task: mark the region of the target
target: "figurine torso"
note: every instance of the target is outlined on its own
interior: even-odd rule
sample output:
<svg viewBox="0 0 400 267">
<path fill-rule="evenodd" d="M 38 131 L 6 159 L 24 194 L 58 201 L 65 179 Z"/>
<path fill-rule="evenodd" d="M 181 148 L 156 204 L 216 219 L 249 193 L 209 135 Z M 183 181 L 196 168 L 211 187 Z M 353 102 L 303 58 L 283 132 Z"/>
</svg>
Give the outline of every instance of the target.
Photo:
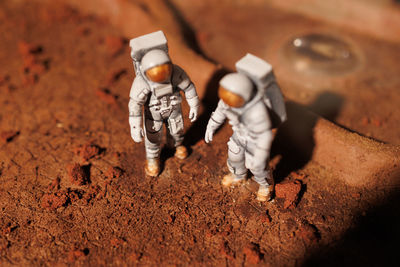
<svg viewBox="0 0 400 267">
<path fill-rule="evenodd" d="M 266 106 L 261 96 L 256 96 L 241 108 L 232 108 L 226 105 L 224 112 L 232 127 L 234 133 L 233 137 L 240 143 L 244 146 L 246 146 L 250 143 L 254 143 L 255 140 L 259 134 L 266 131 L 270 131 L 271 127 L 271 123 Z"/>
<path fill-rule="evenodd" d="M 173 110 L 181 106 L 180 105 L 182 100 L 178 86 L 180 82 L 180 77 L 176 77 L 180 75 L 180 70 L 178 66 L 174 66 L 170 82 L 166 83 L 156 83 L 148 80 L 143 74 L 136 77 L 132 86 L 130 97 L 138 102 L 142 102 L 146 111 L 151 113 L 153 118 L 157 120 L 165 119 L 169 117 Z"/>
<path fill-rule="evenodd" d="M 181 101 L 181 96 L 177 87 L 172 84 L 172 82 L 167 84 L 149 84 L 151 93 L 149 98 L 148 103 L 149 104 L 144 107 L 152 113 L 159 113 L 163 119 L 167 119 L 174 109 L 180 105 Z"/>
</svg>

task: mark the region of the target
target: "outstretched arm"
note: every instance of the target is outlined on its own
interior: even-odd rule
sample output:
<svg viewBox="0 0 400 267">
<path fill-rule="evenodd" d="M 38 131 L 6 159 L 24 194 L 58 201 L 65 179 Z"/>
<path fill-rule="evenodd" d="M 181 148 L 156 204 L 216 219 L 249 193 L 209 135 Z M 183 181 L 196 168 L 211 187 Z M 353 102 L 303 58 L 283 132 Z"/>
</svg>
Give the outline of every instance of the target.
<svg viewBox="0 0 400 267">
<path fill-rule="evenodd" d="M 225 111 L 227 108 L 225 103 L 221 100 L 220 99 L 217 107 L 216 110 L 212 113 L 207 125 L 205 136 L 205 142 L 208 143 L 212 141 L 214 133 L 224 122 L 226 118 Z"/>
</svg>

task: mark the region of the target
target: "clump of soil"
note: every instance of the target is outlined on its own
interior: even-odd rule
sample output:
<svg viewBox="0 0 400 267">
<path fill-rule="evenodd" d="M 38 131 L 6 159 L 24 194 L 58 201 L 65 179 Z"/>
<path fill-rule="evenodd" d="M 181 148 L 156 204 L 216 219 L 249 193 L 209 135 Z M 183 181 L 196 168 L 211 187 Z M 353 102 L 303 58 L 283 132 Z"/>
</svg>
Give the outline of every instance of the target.
<svg viewBox="0 0 400 267">
<path fill-rule="evenodd" d="M 109 86 L 113 85 L 114 84 L 121 79 L 121 77 L 128 74 L 128 73 L 127 69 L 123 68 L 121 68 L 110 72 L 107 76 L 106 81 L 106 85 Z"/>
<path fill-rule="evenodd" d="M 90 142 L 89 143 L 79 146 L 74 149 L 74 153 L 78 156 L 79 156 L 82 161 L 85 162 L 86 162 L 90 159 L 99 157 L 104 151 L 104 149 L 97 145 Z"/>
<path fill-rule="evenodd" d="M 88 190 L 84 193 L 83 198 L 86 202 L 88 204 L 89 202 L 97 197 L 101 191 L 101 187 L 98 185 L 91 185 Z"/>
<path fill-rule="evenodd" d="M 286 209 L 291 208 L 295 208 L 299 200 L 300 194 L 302 188 L 302 184 L 300 180 L 296 180 L 294 181 L 281 183 L 276 185 L 275 188 L 275 194 L 278 199 L 280 198 L 284 200 L 283 208 Z"/>
<path fill-rule="evenodd" d="M 107 88 L 101 88 L 95 91 L 96 95 L 100 100 L 101 100 L 107 104 L 115 108 L 118 108 L 117 99 L 119 97 L 111 93 L 111 91 Z"/>
<path fill-rule="evenodd" d="M 117 179 L 123 174 L 123 170 L 119 167 L 109 167 L 109 168 L 105 174 L 107 178 L 111 180 L 113 179 Z"/>
<path fill-rule="evenodd" d="M 247 246 L 243 248 L 243 253 L 245 254 L 246 260 L 248 263 L 253 264 L 259 264 L 263 259 L 264 255 L 260 251 L 259 245 L 252 243 Z"/>
<path fill-rule="evenodd" d="M 41 205 L 43 208 L 51 210 L 55 210 L 63 206 L 65 206 L 67 205 L 69 200 L 70 200 L 68 194 L 67 196 L 67 192 L 59 191 L 58 191 L 54 193 L 48 193 L 44 194 L 42 198 Z"/>
<path fill-rule="evenodd" d="M 32 85 L 38 82 L 39 77 L 46 71 L 47 61 L 40 59 L 40 55 L 43 51 L 43 47 L 39 45 L 25 42 L 26 41 L 20 41 L 18 44 L 19 52 L 22 58 L 23 64 L 23 69 L 24 78 L 23 83 L 26 85 Z"/>
<path fill-rule="evenodd" d="M 68 261 L 72 263 L 78 260 L 84 259 L 89 252 L 89 250 L 87 249 L 80 249 L 74 248 L 68 252 Z"/>
<path fill-rule="evenodd" d="M 106 48 L 109 54 L 113 56 L 115 56 L 120 53 L 124 50 L 126 43 L 127 45 L 127 40 L 119 36 L 108 35 L 107 37 L 106 35 L 105 42 Z"/>
<path fill-rule="evenodd" d="M 235 252 L 229 247 L 229 243 L 225 241 L 221 243 L 220 248 L 220 254 L 230 260 L 234 260 L 236 257 Z"/>
<path fill-rule="evenodd" d="M 7 75 L 0 75 L 0 86 L 4 85 L 9 79 L 10 77 Z"/>
<path fill-rule="evenodd" d="M 268 225 L 271 223 L 272 219 L 268 212 L 268 209 L 265 213 L 260 216 L 260 220 L 262 223 L 266 223 Z"/>
<path fill-rule="evenodd" d="M 9 131 L 4 131 L 0 133 L 0 143 L 4 143 L 11 142 L 15 137 L 19 135 L 19 133 L 20 132 L 11 130 Z"/>
<path fill-rule="evenodd" d="M 90 166 L 86 165 L 87 166 L 81 166 L 80 164 L 76 163 L 75 164 L 69 165 L 68 168 L 68 172 L 69 178 L 71 183 L 79 186 L 88 184 L 90 181 L 90 174 L 89 170 Z"/>
</svg>

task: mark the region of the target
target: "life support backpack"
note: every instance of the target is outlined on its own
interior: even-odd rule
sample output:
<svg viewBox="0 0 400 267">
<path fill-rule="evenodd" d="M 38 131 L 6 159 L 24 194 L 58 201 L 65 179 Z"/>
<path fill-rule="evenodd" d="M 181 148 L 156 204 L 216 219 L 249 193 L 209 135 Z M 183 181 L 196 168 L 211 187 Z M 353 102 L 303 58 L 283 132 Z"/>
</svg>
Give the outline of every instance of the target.
<svg viewBox="0 0 400 267">
<path fill-rule="evenodd" d="M 238 61 L 237 61 L 235 65 L 238 72 L 243 74 L 250 78 L 257 88 L 262 95 L 265 103 L 269 111 L 273 127 L 274 128 L 278 127 L 282 123 L 286 121 L 287 117 L 285 105 L 283 96 L 279 86 L 276 81 L 271 65 L 262 59 L 253 55 L 249 53 Z"/>
<path fill-rule="evenodd" d="M 165 51 L 168 55 L 168 49 L 167 40 L 162 30 L 155 32 L 138 37 L 130 40 L 131 54 L 136 76 L 141 75 L 140 68 L 139 68 L 142 57 L 150 50 L 159 49 Z"/>
</svg>

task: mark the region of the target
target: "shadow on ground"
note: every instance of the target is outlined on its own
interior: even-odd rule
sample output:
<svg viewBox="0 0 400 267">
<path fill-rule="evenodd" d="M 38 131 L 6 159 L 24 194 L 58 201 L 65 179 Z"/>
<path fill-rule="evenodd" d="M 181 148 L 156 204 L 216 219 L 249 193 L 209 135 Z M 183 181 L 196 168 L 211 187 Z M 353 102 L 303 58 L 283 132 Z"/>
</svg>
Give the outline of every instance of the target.
<svg viewBox="0 0 400 267">
<path fill-rule="evenodd" d="M 330 246 L 323 247 L 318 250 L 305 261 L 305 266 L 399 266 L 399 260 L 398 255 L 400 235 L 400 215 L 399 211 L 400 195 L 400 186 L 397 188 L 393 188 L 395 192 L 385 199 L 382 203 L 366 212 L 365 214 L 360 216 L 354 224 L 356 227 L 348 231 L 339 242 Z"/>
<path fill-rule="evenodd" d="M 288 119 L 278 130 L 271 149 L 271 158 L 281 154 L 281 158 L 274 171 L 274 177 L 275 183 L 279 183 L 292 172 L 303 168 L 311 159 L 315 144 L 313 137 L 313 130 L 319 117 L 309 113 L 310 110 L 330 121 L 334 121 L 338 114 L 343 104 L 343 98 L 336 94 L 331 92 L 323 92 L 317 97 L 315 101 L 308 106 L 303 106 L 291 101 L 286 102 L 287 115 Z"/>
</svg>

